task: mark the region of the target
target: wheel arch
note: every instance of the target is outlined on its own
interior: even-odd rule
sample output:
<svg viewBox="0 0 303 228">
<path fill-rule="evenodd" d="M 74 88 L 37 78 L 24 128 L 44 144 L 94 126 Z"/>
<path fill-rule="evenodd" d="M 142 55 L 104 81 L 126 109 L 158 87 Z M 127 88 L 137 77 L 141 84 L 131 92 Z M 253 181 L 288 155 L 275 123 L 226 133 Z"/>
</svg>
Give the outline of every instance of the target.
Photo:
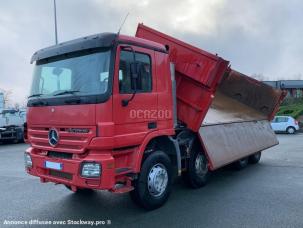
<svg viewBox="0 0 303 228">
<path fill-rule="evenodd" d="M 144 141 L 139 148 L 138 153 L 135 154 L 136 158 L 134 159 L 136 163 L 134 168 L 135 172 L 140 172 L 142 164 L 145 158 L 151 153 L 155 151 L 160 150 L 167 154 L 171 160 L 173 168 L 174 168 L 174 173 L 178 174 L 181 170 L 181 159 L 180 152 L 177 141 L 172 137 L 172 134 L 152 134 L 154 135 L 149 135 Z"/>
</svg>

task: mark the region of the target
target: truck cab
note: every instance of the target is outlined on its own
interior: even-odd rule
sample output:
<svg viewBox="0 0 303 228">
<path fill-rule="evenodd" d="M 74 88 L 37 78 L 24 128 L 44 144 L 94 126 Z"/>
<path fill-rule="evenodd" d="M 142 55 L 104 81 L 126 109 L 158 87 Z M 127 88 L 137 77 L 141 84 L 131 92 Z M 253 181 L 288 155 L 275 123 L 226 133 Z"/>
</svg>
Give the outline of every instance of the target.
<svg viewBox="0 0 303 228">
<path fill-rule="evenodd" d="M 151 41 L 116 34 L 104 33 L 64 43 L 38 51 L 33 55 L 32 60 L 35 64 L 31 91 L 28 101 L 27 128 L 27 142 L 31 145 L 25 156 L 30 162 L 27 167 L 28 174 L 39 176 L 42 182 L 52 182 L 64 184 L 75 191 L 82 188 L 104 189 L 115 191 L 128 191 L 132 188 L 129 183 L 132 175 L 140 170 L 144 147 L 153 138 L 159 135 L 174 135 L 172 107 L 173 98 L 168 55 L 164 46 Z M 118 183 L 126 184 L 124 188 L 117 188 Z"/>
</svg>

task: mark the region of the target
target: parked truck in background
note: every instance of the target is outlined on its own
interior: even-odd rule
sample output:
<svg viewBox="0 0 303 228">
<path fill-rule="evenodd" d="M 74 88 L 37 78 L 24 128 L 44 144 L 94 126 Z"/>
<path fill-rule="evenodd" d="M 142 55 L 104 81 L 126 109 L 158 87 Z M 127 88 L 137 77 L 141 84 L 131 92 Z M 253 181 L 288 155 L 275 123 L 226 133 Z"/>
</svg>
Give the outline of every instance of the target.
<svg viewBox="0 0 303 228">
<path fill-rule="evenodd" d="M 24 129 L 23 127 L 25 122 L 26 116 L 26 110 L 17 110 L 10 108 L 6 108 L 5 106 L 5 102 L 4 93 L 0 91 L 0 143 L 5 142 L 19 142 L 23 141 L 23 135 Z"/>
<path fill-rule="evenodd" d="M 4 108 L 4 99 L 5 101 L 4 97 L 4 93 L 2 92 L 0 92 L 0 111 L 1 113 Z"/>
<path fill-rule="evenodd" d="M 26 111 L 22 111 L 13 109 L 2 109 L 0 112 L 0 142 L 5 142 L 9 141 L 14 142 L 19 142 L 23 141 L 24 135 L 23 137 L 24 129 L 24 125 L 26 117 Z"/>
<path fill-rule="evenodd" d="M 231 163 L 238 169 L 244 168 L 248 163 L 258 163 L 262 150 L 278 144 L 276 137 L 270 126 L 270 122 L 278 108 L 283 96 L 282 92 L 231 69 L 228 61 L 141 24 L 139 24 L 135 37 L 109 33 L 104 33 L 74 40 L 40 50 L 33 55 L 32 60 L 35 64 L 31 93 L 28 100 L 26 139 L 30 146 L 25 153 L 25 163 L 27 172 L 40 178 L 41 182 L 51 182 L 64 185 L 71 190 L 79 193 L 86 189 L 107 190 L 117 193 L 129 192 L 132 200 L 146 209 L 156 209 L 165 203 L 171 191 L 174 178 L 181 175 L 188 185 L 198 189 L 206 184 L 210 172 Z"/>
</svg>

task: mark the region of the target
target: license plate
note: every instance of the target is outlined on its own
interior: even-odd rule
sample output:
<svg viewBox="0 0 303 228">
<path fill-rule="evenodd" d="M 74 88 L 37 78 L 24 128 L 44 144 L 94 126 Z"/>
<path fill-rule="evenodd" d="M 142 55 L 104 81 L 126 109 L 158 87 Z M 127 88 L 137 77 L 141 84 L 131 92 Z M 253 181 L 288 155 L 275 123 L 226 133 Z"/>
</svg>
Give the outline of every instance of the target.
<svg viewBox="0 0 303 228">
<path fill-rule="evenodd" d="M 63 164 L 61 163 L 53 162 L 49 161 L 45 161 L 45 168 L 48 168 L 58 170 L 62 170 L 63 166 Z"/>
</svg>

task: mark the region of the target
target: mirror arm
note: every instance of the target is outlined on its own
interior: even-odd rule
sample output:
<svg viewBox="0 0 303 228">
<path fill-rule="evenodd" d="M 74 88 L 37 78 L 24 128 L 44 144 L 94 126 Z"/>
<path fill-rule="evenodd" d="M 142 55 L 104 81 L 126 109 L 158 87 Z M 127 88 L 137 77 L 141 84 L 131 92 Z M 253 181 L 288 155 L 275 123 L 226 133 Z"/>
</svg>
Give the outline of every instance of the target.
<svg viewBox="0 0 303 228">
<path fill-rule="evenodd" d="M 130 99 L 123 99 L 122 102 L 122 106 L 124 107 L 128 106 L 129 102 L 132 101 L 135 96 L 136 92 L 135 90 Z"/>
<path fill-rule="evenodd" d="M 121 101 L 121 105 L 124 107 L 128 106 L 129 102 L 133 100 L 137 91 L 137 79 L 134 79 L 134 77 L 131 77 L 131 82 L 133 83 L 134 80 L 134 91 L 132 95 L 129 99 L 124 99 Z M 123 46 L 122 49 L 130 49 L 132 51 L 133 55 L 133 63 L 136 68 L 136 59 L 135 52 L 132 46 Z M 137 72 L 136 73 L 137 75 Z"/>
</svg>

